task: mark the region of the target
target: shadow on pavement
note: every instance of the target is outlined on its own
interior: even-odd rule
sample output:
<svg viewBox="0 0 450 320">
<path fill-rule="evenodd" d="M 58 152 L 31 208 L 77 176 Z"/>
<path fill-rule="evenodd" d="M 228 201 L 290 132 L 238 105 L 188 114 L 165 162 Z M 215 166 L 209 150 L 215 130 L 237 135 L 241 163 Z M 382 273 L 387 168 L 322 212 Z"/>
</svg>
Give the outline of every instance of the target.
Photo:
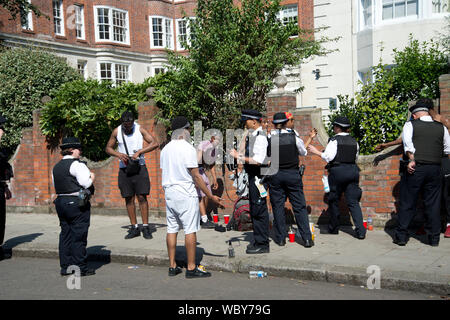
<svg viewBox="0 0 450 320">
<path fill-rule="evenodd" d="M 88 259 L 89 265 L 90 267 L 95 269 L 96 270 L 107 264 L 111 263 L 111 251 L 109 250 L 105 250 L 106 247 L 101 245 L 97 245 L 99 246 L 92 246 L 88 248 L 87 249 Z"/>
<path fill-rule="evenodd" d="M 24 235 L 12 238 L 4 242 L 3 247 L 5 251 L 6 252 L 11 253 L 11 249 L 15 247 L 24 243 L 32 242 L 33 241 L 40 236 L 44 234 L 42 233 L 34 233 L 32 234 Z"/>
</svg>

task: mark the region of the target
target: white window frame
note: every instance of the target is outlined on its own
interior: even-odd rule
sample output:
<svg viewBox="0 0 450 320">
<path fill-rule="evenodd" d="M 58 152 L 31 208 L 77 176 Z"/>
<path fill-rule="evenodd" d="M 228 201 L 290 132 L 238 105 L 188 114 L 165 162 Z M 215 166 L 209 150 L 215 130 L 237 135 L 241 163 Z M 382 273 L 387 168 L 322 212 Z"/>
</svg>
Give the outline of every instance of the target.
<svg viewBox="0 0 450 320">
<path fill-rule="evenodd" d="M 105 61 L 98 61 L 97 64 L 97 68 L 98 80 L 100 81 L 104 81 L 101 77 L 101 64 L 107 63 L 106 64 L 111 64 L 111 80 L 115 87 L 117 84 L 116 65 L 120 65 L 127 66 L 128 70 L 128 79 L 125 80 L 126 84 L 127 83 L 131 82 L 132 77 L 131 72 L 131 64 L 127 63 L 113 61 L 107 60 L 103 60 Z"/>
<path fill-rule="evenodd" d="M 431 0 L 431 5 L 430 3 L 431 9 L 431 14 L 434 16 L 444 16 L 450 13 L 450 1 L 448 0 Z M 442 11 L 442 5 L 447 5 L 447 11 L 433 12 L 434 4 L 432 3 L 436 1 L 440 1 L 441 3 L 440 11 L 441 9 Z"/>
<path fill-rule="evenodd" d="M 174 36 L 173 38 L 174 32 L 173 23 L 174 19 L 162 16 L 149 16 L 149 20 L 150 42 L 150 48 L 153 49 L 168 49 L 173 50 L 174 48 Z M 162 35 L 162 46 L 158 46 L 154 44 L 153 21 L 153 19 L 161 19 Z M 168 34 L 167 32 L 167 22 L 171 23 L 170 24 L 170 30 Z"/>
<path fill-rule="evenodd" d="M 77 60 L 77 71 L 82 75 L 84 79 L 87 79 L 87 60 Z M 79 67 L 81 64 L 82 68 L 81 70 Z M 80 71 L 82 70 L 82 74 Z"/>
<path fill-rule="evenodd" d="M 64 10 L 64 5 L 63 0 L 52 0 L 52 4 L 53 24 L 53 28 L 55 35 L 60 36 L 65 36 L 65 29 Z M 55 14 L 55 9 L 54 4 L 57 3 L 59 7 L 60 16 L 56 17 Z M 56 18 L 60 20 L 60 27 L 61 29 L 59 33 L 56 32 Z"/>
<path fill-rule="evenodd" d="M 77 39 L 84 40 L 85 40 L 85 30 L 84 11 L 84 5 L 80 4 L 75 4 L 75 31 Z M 78 36 L 78 30 L 80 30 L 82 36 Z"/>
<path fill-rule="evenodd" d="M 375 10 L 376 0 L 357 0 L 358 2 L 359 25 L 359 30 L 369 29 L 373 27 L 374 25 L 374 16 Z M 365 1 L 370 1 L 371 3 L 367 11 L 370 11 L 371 14 L 368 23 L 366 23 L 365 18 L 363 3 Z"/>
<path fill-rule="evenodd" d="M 422 15 L 421 11 L 423 10 L 422 5 L 422 0 L 417 0 L 417 13 L 413 15 L 406 15 L 408 11 L 405 11 L 405 16 L 395 17 L 395 7 L 393 7 L 393 18 L 389 19 L 383 19 L 383 0 L 376 1 L 375 14 L 375 21 L 377 25 L 384 25 L 402 23 L 416 20 Z M 393 3 L 401 1 L 404 1 L 406 5 L 405 10 L 407 10 L 407 2 L 411 0 L 393 0 Z"/>
<path fill-rule="evenodd" d="M 95 41 L 98 43 L 105 43 L 103 42 L 130 45 L 130 36 L 129 19 L 129 15 L 128 11 L 110 6 L 106 6 L 101 5 L 97 6 L 94 6 L 94 15 L 95 37 Z M 120 41 L 114 40 L 114 33 L 113 14 L 113 10 L 125 14 L 125 35 L 126 41 Z M 100 39 L 100 35 L 98 17 L 98 9 L 108 9 L 108 24 L 107 24 L 109 31 L 109 39 Z"/>
<path fill-rule="evenodd" d="M 186 33 L 187 43 L 190 44 L 190 19 L 193 19 L 191 18 L 184 18 L 180 19 L 176 19 L 175 24 L 176 22 L 176 42 L 177 50 L 186 50 L 186 49 L 182 44 L 180 38 L 181 33 L 180 32 L 180 28 L 179 23 L 183 21 L 186 23 Z"/>
<path fill-rule="evenodd" d="M 156 66 L 152 68 L 152 76 L 155 76 L 160 73 L 163 73 L 167 72 L 167 68 L 164 66 L 159 66 L 161 65 L 157 66 Z M 157 70 L 162 70 L 162 72 L 161 71 L 157 73 Z"/>
<path fill-rule="evenodd" d="M 33 31 L 33 27 L 32 12 L 30 9 L 26 16 L 26 25 L 22 24 L 22 21 L 21 22 L 21 26 L 22 30 L 24 30 Z M 27 2 L 31 4 L 31 0 L 27 0 Z M 20 14 L 20 19 L 22 20 L 22 14 L 21 16 Z"/>
<path fill-rule="evenodd" d="M 286 9 L 290 8 L 295 6 L 297 8 L 295 17 L 297 18 L 297 26 L 299 22 L 298 9 L 298 4 L 285 4 L 287 5 L 283 5 L 281 11 L 277 13 L 277 17 L 285 26 L 289 21 L 285 23 L 284 20 L 286 18 L 290 18 L 295 16 L 291 14 L 286 14 Z"/>
</svg>

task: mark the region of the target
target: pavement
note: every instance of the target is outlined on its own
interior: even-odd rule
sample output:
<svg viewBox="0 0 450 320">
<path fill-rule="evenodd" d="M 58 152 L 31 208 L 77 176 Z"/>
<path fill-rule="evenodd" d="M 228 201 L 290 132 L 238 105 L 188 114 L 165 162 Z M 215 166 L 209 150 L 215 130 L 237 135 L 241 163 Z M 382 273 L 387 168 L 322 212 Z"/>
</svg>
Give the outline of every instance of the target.
<svg viewBox="0 0 450 320">
<path fill-rule="evenodd" d="M 304 248 L 299 240 L 281 247 L 271 241 L 269 254 L 249 255 L 244 252 L 252 237 L 252 232 L 243 232 L 233 231 L 219 232 L 212 229 L 202 229 L 197 234 L 197 262 L 201 264 L 214 275 L 215 271 L 247 273 L 252 270 L 262 270 L 267 272 L 269 276 L 282 277 L 303 280 L 314 280 L 361 286 L 367 288 L 376 282 L 367 280 L 376 276 L 379 270 L 381 289 L 410 290 L 438 294 L 450 297 L 450 238 L 444 238 L 442 233 L 439 247 L 431 247 L 425 243 L 426 236 L 412 236 L 406 246 L 400 247 L 392 243 L 392 230 L 377 228 L 367 232 L 366 240 L 359 240 L 354 237 L 351 227 L 343 227 L 338 235 L 320 233 L 327 226 L 315 224 L 315 245 L 311 248 Z M 164 217 L 149 216 L 153 239 L 148 240 L 141 237 L 125 240 L 130 221 L 127 216 L 92 215 L 88 238 L 88 250 L 89 260 L 124 263 L 132 265 L 169 266 L 166 245 L 166 222 Z M 4 249 L 11 250 L 13 257 L 33 257 L 58 259 L 58 239 L 60 230 L 58 217 L 54 214 L 32 213 L 7 213 Z M 184 234 L 181 230 L 178 236 L 177 251 L 177 261 L 185 264 Z M 228 258 L 228 240 L 231 240 L 235 251 L 235 258 Z M 59 272 L 59 262 L 55 262 L 55 272 Z M 219 224 L 224 224 L 221 216 Z"/>
</svg>

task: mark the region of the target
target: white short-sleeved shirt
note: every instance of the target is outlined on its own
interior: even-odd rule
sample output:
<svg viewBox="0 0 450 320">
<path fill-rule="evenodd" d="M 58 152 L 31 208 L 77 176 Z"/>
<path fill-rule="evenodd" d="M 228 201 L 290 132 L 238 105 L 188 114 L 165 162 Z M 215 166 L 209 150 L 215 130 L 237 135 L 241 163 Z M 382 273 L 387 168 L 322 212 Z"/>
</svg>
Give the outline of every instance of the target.
<svg viewBox="0 0 450 320">
<path fill-rule="evenodd" d="M 184 194 L 190 196 L 198 198 L 198 196 L 193 179 L 188 168 L 197 168 L 198 166 L 196 150 L 193 146 L 183 139 L 178 140 L 173 140 L 166 145 L 161 152 L 160 159 L 160 167 L 162 170 L 162 188 L 172 187 Z"/>
<path fill-rule="evenodd" d="M 255 137 L 256 135 L 255 143 L 254 141 L 253 148 L 253 155 L 252 159 L 258 163 L 261 164 L 263 163 L 266 157 L 267 153 L 268 141 L 265 135 L 261 133 L 265 133 L 264 132 L 262 128 L 263 127 L 260 127 L 250 133 Z M 258 132 L 260 132 L 260 133 L 259 135 Z"/>
</svg>

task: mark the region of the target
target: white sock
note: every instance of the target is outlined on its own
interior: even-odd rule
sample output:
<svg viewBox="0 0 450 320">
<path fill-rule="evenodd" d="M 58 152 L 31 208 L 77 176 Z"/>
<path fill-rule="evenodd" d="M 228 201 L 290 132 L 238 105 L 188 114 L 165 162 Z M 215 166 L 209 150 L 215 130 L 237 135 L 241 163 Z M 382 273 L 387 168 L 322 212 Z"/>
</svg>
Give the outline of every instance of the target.
<svg viewBox="0 0 450 320">
<path fill-rule="evenodd" d="M 138 224 L 135 224 L 135 228 L 138 228 Z"/>
<path fill-rule="evenodd" d="M 143 227 L 147 227 L 149 225 L 147 224 L 143 224 Z"/>
<path fill-rule="evenodd" d="M 206 223 L 208 220 L 208 219 L 207 215 L 203 215 L 205 216 L 201 216 L 202 222 Z"/>
</svg>

